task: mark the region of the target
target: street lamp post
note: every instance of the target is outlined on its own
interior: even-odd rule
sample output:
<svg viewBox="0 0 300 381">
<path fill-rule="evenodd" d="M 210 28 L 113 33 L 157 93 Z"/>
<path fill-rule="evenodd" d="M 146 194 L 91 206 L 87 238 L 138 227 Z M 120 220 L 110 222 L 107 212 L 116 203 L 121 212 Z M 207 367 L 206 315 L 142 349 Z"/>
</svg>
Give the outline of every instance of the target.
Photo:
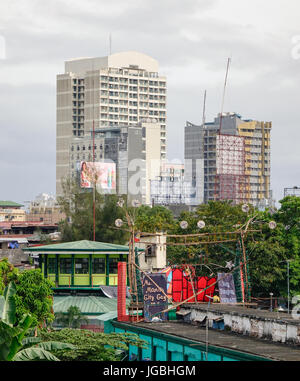
<svg viewBox="0 0 300 381">
<path fill-rule="evenodd" d="M 271 291 L 270 296 L 270 312 L 274 311 L 273 310 L 273 306 L 272 299 L 273 294 Z"/>
</svg>

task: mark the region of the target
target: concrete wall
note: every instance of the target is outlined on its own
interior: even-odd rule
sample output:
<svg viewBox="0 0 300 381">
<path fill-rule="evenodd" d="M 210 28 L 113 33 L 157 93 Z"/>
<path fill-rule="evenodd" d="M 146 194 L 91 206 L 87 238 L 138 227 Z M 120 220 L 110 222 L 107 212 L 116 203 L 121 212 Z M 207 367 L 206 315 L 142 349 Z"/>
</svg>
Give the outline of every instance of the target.
<svg viewBox="0 0 300 381">
<path fill-rule="evenodd" d="M 184 321 L 194 324 L 201 321 L 207 316 L 209 320 L 209 327 L 212 328 L 214 319 L 224 318 L 224 324 L 225 330 L 257 338 L 266 339 L 270 340 L 274 342 L 279 342 L 289 344 L 300 344 L 300 322 L 291 318 L 286 320 L 262 317 L 251 314 L 239 314 L 234 312 L 208 311 L 207 313 L 206 307 L 200 307 L 200 309 L 191 307 L 186 307 L 186 305 L 181 309 L 187 312 L 187 310 L 192 312 L 184 317 Z"/>
</svg>

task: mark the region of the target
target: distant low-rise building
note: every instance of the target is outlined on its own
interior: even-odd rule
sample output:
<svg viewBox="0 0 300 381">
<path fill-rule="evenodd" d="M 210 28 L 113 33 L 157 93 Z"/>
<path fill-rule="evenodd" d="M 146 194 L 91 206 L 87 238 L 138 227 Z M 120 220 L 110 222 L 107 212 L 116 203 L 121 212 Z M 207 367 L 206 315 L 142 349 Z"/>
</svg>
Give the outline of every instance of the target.
<svg viewBox="0 0 300 381">
<path fill-rule="evenodd" d="M 66 217 L 65 216 L 55 198 L 53 196 L 43 193 L 36 197 L 34 201 L 30 202 L 26 216 L 26 222 L 41 222 L 53 224 L 57 224 Z"/>
<path fill-rule="evenodd" d="M 300 187 L 296 186 L 292 187 L 290 187 L 284 188 L 284 197 L 291 196 L 295 196 L 300 197 Z"/>
<path fill-rule="evenodd" d="M 13 221 L 25 221 L 26 219 L 25 210 L 21 209 L 24 205 L 11 201 L 0 201 L 0 222 L 3 221 L 8 221 L 6 222 Z"/>
</svg>

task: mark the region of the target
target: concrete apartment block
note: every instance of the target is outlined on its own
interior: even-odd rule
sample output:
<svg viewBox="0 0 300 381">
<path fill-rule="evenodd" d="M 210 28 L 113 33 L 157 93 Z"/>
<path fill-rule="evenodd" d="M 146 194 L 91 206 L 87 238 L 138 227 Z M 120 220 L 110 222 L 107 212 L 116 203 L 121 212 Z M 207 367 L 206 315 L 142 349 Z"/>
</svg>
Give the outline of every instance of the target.
<svg viewBox="0 0 300 381">
<path fill-rule="evenodd" d="M 159 66 L 156 60 L 142 53 L 130 51 L 110 55 L 105 57 L 72 59 L 65 62 L 65 73 L 57 75 L 57 108 L 56 191 L 57 195 L 61 194 L 61 179 L 69 175 L 69 149 L 71 140 L 75 137 L 80 138 L 90 134 L 92 130 L 122 126 L 133 126 L 140 122 L 160 124 L 160 156 L 163 160 L 166 156 L 166 77 L 158 75 Z"/>
</svg>

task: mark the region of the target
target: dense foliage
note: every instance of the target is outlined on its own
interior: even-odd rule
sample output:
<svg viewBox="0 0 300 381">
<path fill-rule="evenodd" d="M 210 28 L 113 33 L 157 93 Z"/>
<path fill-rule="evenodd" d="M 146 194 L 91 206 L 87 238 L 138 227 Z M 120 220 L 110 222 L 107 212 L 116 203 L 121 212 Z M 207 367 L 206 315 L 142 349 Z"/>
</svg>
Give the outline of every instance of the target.
<svg viewBox="0 0 300 381">
<path fill-rule="evenodd" d="M 7 258 L 3 258 L 0 262 L 0 295 L 2 295 L 6 286 L 12 281 L 16 281 L 18 277 L 18 271 L 13 265 L 9 263 Z"/>
<path fill-rule="evenodd" d="M 28 313 L 24 314 L 21 319 L 17 319 L 16 310 L 16 297 L 17 289 L 14 282 L 10 282 L 4 292 L 4 302 L 2 315 L 0 318 L 0 361 L 21 361 L 44 360 L 56 361 L 60 360 L 52 354 L 51 351 L 60 349 L 63 350 L 75 349 L 75 346 L 68 343 L 64 343 L 53 341 L 41 342 L 41 339 L 34 337 L 26 337 L 30 329 L 34 327 L 34 318 Z"/>
<path fill-rule="evenodd" d="M 81 189 L 78 184 L 67 180 L 62 184 L 63 188 L 63 195 L 57 199 L 66 217 L 66 219 L 60 223 L 60 230 L 62 234 L 62 241 L 67 242 L 81 240 L 93 240 L 93 194 L 90 189 L 86 190 Z M 95 192 L 95 237 L 96 241 L 120 244 L 124 244 L 128 238 L 128 233 L 123 230 L 115 230 L 115 220 L 124 217 L 124 211 L 116 204 L 119 198 L 115 195 L 102 195 L 98 192 Z"/>
<path fill-rule="evenodd" d="M 74 329 L 64 328 L 65 329 L 50 332 L 45 330 L 40 331 L 40 336 L 43 341 L 57 341 L 76 345 L 76 349 L 70 350 L 58 350 L 53 353 L 61 360 L 68 361 L 116 361 L 122 359 L 115 350 L 118 349 L 128 350 L 128 344 L 135 345 L 142 348 L 146 348 L 146 342 L 140 339 L 136 334 L 130 333 L 112 333 L 108 334 L 104 333 L 97 333 L 87 330 Z"/>
<path fill-rule="evenodd" d="M 54 285 L 49 279 L 45 279 L 42 274 L 40 269 L 26 270 L 21 273 L 5 258 L 0 261 L 0 295 L 2 295 L 6 286 L 12 281 L 15 283 L 16 287 L 15 304 L 16 302 L 16 316 L 18 321 L 21 321 L 23 314 L 30 313 L 33 319 L 33 324 L 41 326 L 46 323 L 52 322 L 54 320 L 54 316 L 52 312 L 52 297 L 53 293 L 52 288 Z"/>
<path fill-rule="evenodd" d="M 151 207 L 143 205 L 137 209 L 136 214 L 135 223 L 136 227 L 139 231 L 146 232 L 154 232 L 169 231 L 174 228 L 175 221 L 172 212 L 166 208 L 162 206 L 157 206 Z"/>
<path fill-rule="evenodd" d="M 80 308 L 76 306 L 70 306 L 67 311 L 67 313 L 56 313 L 55 316 L 56 322 L 60 324 L 64 327 L 73 328 L 80 328 L 80 325 L 84 323 L 87 325 L 88 321 L 81 312 Z"/>
<path fill-rule="evenodd" d="M 52 296 L 53 292 L 52 290 L 53 284 L 49 279 L 45 279 L 42 274 L 40 269 L 33 270 L 28 270 L 24 271 L 20 274 L 16 283 L 17 292 L 15 297 L 16 301 L 17 312 L 16 313 L 17 319 L 20 319 L 26 313 L 31 313 L 33 320 L 33 324 L 41 326 L 46 322 L 51 322 L 54 320 L 54 316 L 52 312 Z"/>
</svg>

